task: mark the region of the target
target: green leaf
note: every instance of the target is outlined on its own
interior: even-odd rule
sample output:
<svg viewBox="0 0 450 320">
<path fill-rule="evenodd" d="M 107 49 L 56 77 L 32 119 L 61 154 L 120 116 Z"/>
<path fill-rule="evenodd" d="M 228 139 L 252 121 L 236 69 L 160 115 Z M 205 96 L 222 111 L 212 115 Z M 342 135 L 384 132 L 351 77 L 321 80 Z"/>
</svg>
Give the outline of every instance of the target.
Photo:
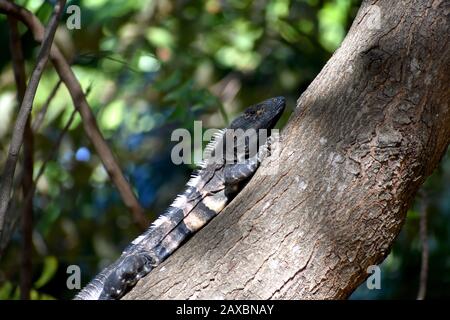
<svg viewBox="0 0 450 320">
<path fill-rule="evenodd" d="M 44 286 L 46 284 L 52 279 L 56 272 L 58 267 L 58 262 L 55 256 L 49 256 L 44 259 L 44 264 L 42 273 L 38 280 L 34 283 L 34 287 L 36 288 L 40 288 Z"/>
</svg>

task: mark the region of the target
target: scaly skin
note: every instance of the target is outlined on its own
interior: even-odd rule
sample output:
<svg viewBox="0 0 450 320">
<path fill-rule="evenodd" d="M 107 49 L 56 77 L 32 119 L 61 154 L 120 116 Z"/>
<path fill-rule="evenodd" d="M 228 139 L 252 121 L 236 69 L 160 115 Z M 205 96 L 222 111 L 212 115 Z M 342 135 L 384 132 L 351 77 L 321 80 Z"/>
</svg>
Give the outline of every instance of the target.
<svg viewBox="0 0 450 320">
<path fill-rule="evenodd" d="M 180 194 L 164 213 L 140 236 L 133 241 L 123 252 L 119 259 L 100 273 L 83 289 L 79 292 L 75 299 L 86 300 L 99 300 L 119 299 L 127 292 L 143 277 L 163 261 L 180 246 L 189 237 L 205 225 L 225 207 L 242 188 L 258 168 L 263 150 L 268 147 L 269 140 L 260 141 L 256 140 L 258 130 L 263 129 L 270 131 L 274 126 L 283 112 L 285 105 L 285 99 L 281 97 L 269 99 L 248 108 L 225 129 L 220 132 L 207 147 L 208 154 L 199 171 L 190 179 L 184 192 Z M 243 139 L 238 133 L 239 129 L 250 132 L 248 137 Z M 257 141 L 257 147 L 253 149 L 249 147 L 250 141 Z M 232 145 L 228 141 L 235 141 Z"/>
</svg>

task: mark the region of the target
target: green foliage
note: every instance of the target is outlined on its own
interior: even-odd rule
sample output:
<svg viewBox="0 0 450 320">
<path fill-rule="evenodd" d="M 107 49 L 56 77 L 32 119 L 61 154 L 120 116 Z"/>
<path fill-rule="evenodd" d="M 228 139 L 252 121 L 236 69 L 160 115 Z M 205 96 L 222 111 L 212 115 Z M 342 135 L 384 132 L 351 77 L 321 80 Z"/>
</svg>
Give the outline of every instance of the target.
<svg viewBox="0 0 450 320">
<path fill-rule="evenodd" d="M 45 293 L 40 292 L 39 289 L 41 288 L 51 281 L 51 279 L 55 276 L 58 266 L 58 259 L 53 256 L 48 256 L 44 258 L 44 262 L 42 272 L 40 276 L 36 282 L 34 282 L 33 286 L 30 292 L 30 296 L 31 300 L 55 300 L 55 297 Z M 15 300 L 20 299 L 20 287 L 15 285 L 9 281 L 5 281 L 0 287 L 0 300 Z"/>
<path fill-rule="evenodd" d="M 42 287 L 50 281 L 55 274 L 57 270 L 58 266 L 58 261 L 56 257 L 52 256 L 49 256 L 45 257 L 44 262 L 42 273 L 38 279 L 34 284 L 34 288 L 38 289 Z"/>
</svg>

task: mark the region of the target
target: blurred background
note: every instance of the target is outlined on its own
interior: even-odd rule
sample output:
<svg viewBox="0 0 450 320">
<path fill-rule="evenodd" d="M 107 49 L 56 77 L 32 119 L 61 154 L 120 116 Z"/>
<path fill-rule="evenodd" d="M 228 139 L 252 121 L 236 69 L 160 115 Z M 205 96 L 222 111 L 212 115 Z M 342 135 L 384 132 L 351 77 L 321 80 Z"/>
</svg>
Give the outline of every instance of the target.
<svg viewBox="0 0 450 320">
<path fill-rule="evenodd" d="M 359 0 L 265 0 L 151 1 L 82 0 L 67 2 L 81 7 L 81 30 L 68 30 L 65 26 L 66 14 L 57 33 L 56 41 L 72 65 L 78 79 L 88 93 L 88 99 L 100 128 L 151 221 L 167 207 L 186 182 L 194 166 L 172 164 L 170 158 L 171 148 L 177 143 L 170 141 L 171 132 L 178 127 L 193 131 L 193 120 L 203 120 L 203 128 L 221 128 L 246 106 L 270 97 L 282 95 L 287 98 L 288 108 L 280 122 L 284 124 L 295 106 L 297 99 L 318 73 L 344 38 L 360 5 Z M 32 299 L 70 299 L 76 293 L 66 288 L 67 266 L 75 264 L 81 267 L 83 285 L 118 256 L 124 247 L 141 232 L 134 224 L 117 191 L 110 181 L 95 151 L 85 134 L 80 118 L 77 114 L 58 146 L 58 138 L 74 109 L 64 85 L 57 87 L 58 77 L 49 63 L 39 86 L 32 113 L 34 122 L 45 114 L 35 133 L 34 169 L 36 173 L 49 153 L 56 151 L 38 182 L 33 204 L 34 210 Z M 429 259 L 427 298 L 450 297 L 450 155 L 448 151 L 438 169 L 426 182 L 408 214 L 406 223 L 391 253 L 381 266 L 381 290 L 368 290 L 364 284 L 352 295 L 351 299 L 415 299 L 418 291 L 421 266 L 420 216 L 421 208 L 427 207 Z M 8 42 L 9 33 L 6 16 L 0 15 L 0 121 L 0 168 L 4 164 L 13 126 L 17 113 L 16 90 Z M 0 262 L 0 299 L 19 299 L 21 234 L 18 228 Z M 38 48 L 30 33 L 20 25 L 28 77 L 34 65 Z M 23 5 L 46 23 L 52 11 L 51 3 L 41 0 L 16 0 L 17 4 Z"/>
</svg>

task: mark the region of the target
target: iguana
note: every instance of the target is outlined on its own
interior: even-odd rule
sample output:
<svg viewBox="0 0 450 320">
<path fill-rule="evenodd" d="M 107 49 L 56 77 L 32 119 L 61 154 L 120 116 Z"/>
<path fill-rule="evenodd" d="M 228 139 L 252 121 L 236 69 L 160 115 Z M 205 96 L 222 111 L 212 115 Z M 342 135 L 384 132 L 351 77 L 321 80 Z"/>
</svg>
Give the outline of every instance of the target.
<svg viewBox="0 0 450 320">
<path fill-rule="evenodd" d="M 232 121 L 228 128 L 219 131 L 205 149 L 205 157 L 199 168 L 192 176 L 188 182 L 185 191 L 179 195 L 164 213 L 141 235 L 134 240 L 123 252 L 119 259 L 100 273 L 83 289 L 76 295 L 75 299 L 86 300 L 99 300 L 119 299 L 136 284 L 136 282 L 157 266 L 179 247 L 186 239 L 205 225 L 225 207 L 255 172 L 263 156 L 270 147 L 270 132 L 280 117 L 285 107 L 285 97 L 276 97 L 248 107 L 242 114 Z M 265 129 L 267 134 L 258 134 Z"/>
</svg>

